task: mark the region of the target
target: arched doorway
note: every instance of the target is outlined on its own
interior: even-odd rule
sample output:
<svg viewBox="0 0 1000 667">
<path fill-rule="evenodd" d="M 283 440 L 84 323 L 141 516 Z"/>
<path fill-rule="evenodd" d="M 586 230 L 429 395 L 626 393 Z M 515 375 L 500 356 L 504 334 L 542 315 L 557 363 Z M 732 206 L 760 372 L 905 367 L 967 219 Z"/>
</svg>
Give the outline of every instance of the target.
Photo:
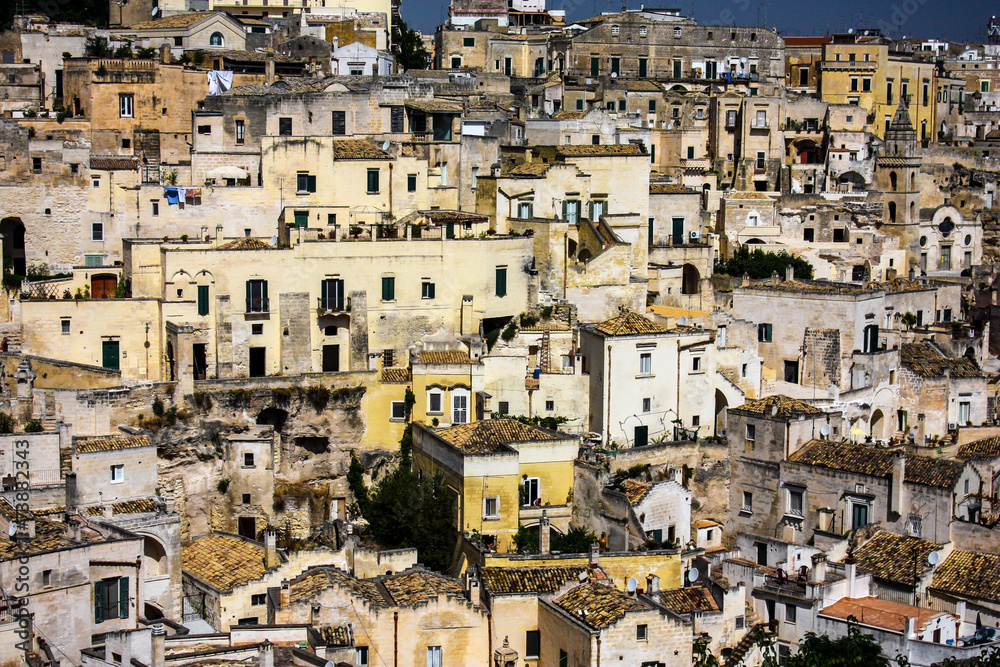
<svg viewBox="0 0 1000 667">
<path fill-rule="evenodd" d="M 9 267 L 12 272 L 17 275 L 26 275 L 25 242 L 25 228 L 20 218 L 10 217 L 0 220 L 0 232 L 3 236 L 3 245 L 2 250 L 4 267 Z"/>
<path fill-rule="evenodd" d="M 896 202 L 888 202 L 888 218 L 889 222 L 896 222 Z"/>
<path fill-rule="evenodd" d="M 169 381 L 175 381 L 175 360 L 174 347 L 172 342 L 168 341 L 166 349 L 167 363 L 168 365 Z"/>
<path fill-rule="evenodd" d="M 898 187 L 898 177 L 896 172 L 892 171 L 889 175 L 890 185 L 891 191 L 897 191 Z"/>
<path fill-rule="evenodd" d="M 884 426 L 884 417 L 883 412 L 878 408 L 873 414 L 870 423 L 870 434 L 873 439 L 882 439 L 883 435 L 882 434 Z"/>
<path fill-rule="evenodd" d="M 168 561 L 165 549 L 159 540 L 151 536 L 144 536 L 143 553 L 143 561 L 145 568 L 145 574 L 147 579 L 169 574 Z"/>
<path fill-rule="evenodd" d="M 117 284 L 117 276 L 113 274 L 94 274 L 91 279 L 91 290 L 92 298 L 97 299 L 103 299 L 112 298 L 115 296 Z"/>
<path fill-rule="evenodd" d="M 699 294 L 699 289 L 700 275 L 698 269 L 694 266 L 690 264 L 684 264 L 682 271 L 682 294 L 688 295 Z"/>
<path fill-rule="evenodd" d="M 280 433 L 288 417 L 288 412 L 282 409 L 274 407 L 269 407 L 262 410 L 257 417 L 255 422 L 259 425 L 269 425 L 273 426 L 275 431 Z"/>
<path fill-rule="evenodd" d="M 715 396 L 715 435 L 721 434 L 723 430 L 727 428 L 728 400 L 721 390 L 716 389 Z"/>
</svg>

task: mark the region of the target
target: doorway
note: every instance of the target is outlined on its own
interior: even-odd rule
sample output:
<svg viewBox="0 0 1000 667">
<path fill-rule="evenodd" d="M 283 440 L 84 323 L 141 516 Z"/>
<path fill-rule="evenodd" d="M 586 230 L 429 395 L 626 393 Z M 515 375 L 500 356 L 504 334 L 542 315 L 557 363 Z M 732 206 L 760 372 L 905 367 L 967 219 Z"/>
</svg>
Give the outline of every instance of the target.
<svg viewBox="0 0 1000 667">
<path fill-rule="evenodd" d="M 323 345 L 322 352 L 322 372 L 339 372 L 339 362 L 340 358 L 339 345 Z"/>
<path fill-rule="evenodd" d="M 239 536 L 251 539 L 256 539 L 256 517 L 246 517 L 242 516 L 238 518 L 238 534 Z"/>
<path fill-rule="evenodd" d="M 112 274 L 99 274 L 93 276 L 91 280 L 92 286 L 91 288 L 92 298 L 97 299 L 106 299 L 115 297 L 117 282 L 117 276 Z"/>
<path fill-rule="evenodd" d="M 642 425 L 634 427 L 634 440 L 633 447 L 639 447 L 646 446 L 648 443 L 648 425 Z"/>
<path fill-rule="evenodd" d="M 119 351 L 119 341 L 115 340 L 106 340 L 102 342 L 102 366 L 107 369 L 120 370 Z"/>
<path fill-rule="evenodd" d="M 266 348 L 262 347 L 251 347 L 249 350 L 249 377 L 264 377 L 266 374 Z"/>
<path fill-rule="evenodd" d="M 194 380 L 204 380 L 207 376 L 207 344 L 203 343 L 195 343 L 192 348 L 193 364 L 193 370 Z"/>
</svg>

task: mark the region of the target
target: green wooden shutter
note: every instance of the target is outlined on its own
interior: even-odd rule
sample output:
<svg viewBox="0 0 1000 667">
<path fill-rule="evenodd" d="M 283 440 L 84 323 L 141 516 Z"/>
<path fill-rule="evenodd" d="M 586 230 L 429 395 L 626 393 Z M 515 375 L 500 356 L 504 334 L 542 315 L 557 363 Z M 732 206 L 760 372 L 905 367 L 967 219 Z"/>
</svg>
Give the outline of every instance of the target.
<svg viewBox="0 0 1000 667">
<path fill-rule="evenodd" d="M 104 585 L 102 581 L 99 581 L 94 584 L 94 611 L 95 623 L 102 623 L 105 619 L 105 596 Z"/>
<path fill-rule="evenodd" d="M 198 315 L 203 316 L 209 314 L 209 286 L 203 285 L 198 286 L 197 301 Z"/>
<path fill-rule="evenodd" d="M 562 220 L 568 220 L 567 213 L 567 200 L 563 200 L 562 205 Z"/>
<path fill-rule="evenodd" d="M 435 283 L 429 283 L 428 298 L 430 299 L 434 299 L 435 297 Z"/>
<path fill-rule="evenodd" d="M 317 192 L 316 181 L 316 175 L 309 174 L 307 180 L 307 188 L 308 192 L 313 193 Z"/>
<path fill-rule="evenodd" d="M 382 301 L 394 301 L 394 277 L 382 277 Z"/>
<path fill-rule="evenodd" d="M 496 268 L 496 295 L 500 297 L 507 295 L 507 268 Z"/>
<path fill-rule="evenodd" d="M 119 618 L 126 619 L 129 617 L 129 577 L 120 577 L 118 582 L 119 584 Z"/>
<path fill-rule="evenodd" d="M 248 280 L 246 283 L 246 312 L 252 312 L 252 294 L 251 281 Z"/>
<path fill-rule="evenodd" d="M 261 290 L 262 308 L 264 312 L 269 312 L 268 299 L 268 283 L 265 279 L 261 281 Z"/>
<path fill-rule="evenodd" d="M 338 278 L 335 282 L 336 304 L 336 309 L 343 312 L 345 299 L 344 292 L 344 281 Z"/>
</svg>

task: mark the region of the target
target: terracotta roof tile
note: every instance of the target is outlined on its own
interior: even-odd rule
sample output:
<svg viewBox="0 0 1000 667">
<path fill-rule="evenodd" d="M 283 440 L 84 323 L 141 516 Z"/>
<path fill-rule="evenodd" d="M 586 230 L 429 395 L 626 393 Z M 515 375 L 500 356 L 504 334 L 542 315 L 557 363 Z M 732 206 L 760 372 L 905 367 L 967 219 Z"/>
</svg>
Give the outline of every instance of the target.
<svg viewBox="0 0 1000 667">
<path fill-rule="evenodd" d="M 772 198 L 764 193 L 753 191 L 734 191 L 725 195 L 726 199 L 760 200 L 769 200 Z"/>
<path fill-rule="evenodd" d="M 150 447 L 154 446 L 148 436 L 142 435 L 136 436 L 105 436 L 76 440 L 75 446 L 77 454 L 116 450 L 120 450 L 144 447 Z"/>
<path fill-rule="evenodd" d="M 425 350 L 418 353 L 419 363 L 432 364 L 470 364 L 472 362 L 467 352 L 456 350 Z"/>
<path fill-rule="evenodd" d="M 347 590 L 350 594 L 362 598 L 370 605 L 380 607 L 390 606 L 388 602 L 379 592 L 375 582 L 358 579 L 332 566 L 322 566 L 311 568 L 291 581 L 289 585 L 289 600 L 293 603 L 298 601 L 310 599 L 329 587 L 336 586 Z"/>
<path fill-rule="evenodd" d="M 795 280 L 780 280 L 774 283 L 769 279 L 753 281 L 741 289 L 759 291 L 782 292 L 790 292 L 808 294 L 824 294 L 859 295 L 870 291 L 865 286 L 853 284 L 827 281 Z"/>
<path fill-rule="evenodd" d="M 957 453 L 957 458 L 977 460 L 984 460 L 1000 456 L 1000 435 L 991 437 L 967 443 L 961 446 Z"/>
<path fill-rule="evenodd" d="M 243 237 L 220 245 L 216 250 L 253 250 L 274 249 L 274 246 L 262 240 L 251 237 Z"/>
<path fill-rule="evenodd" d="M 442 224 L 450 222 L 487 222 L 490 216 L 463 211 L 433 209 L 435 210 L 423 210 L 419 211 L 420 215 L 427 218 L 431 222 L 435 224 Z"/>
<path fill-rule="evenodd" d="M 965 357 L 953 358 L 948 358 L 930 343 L 907 343 L 900 346 L 900 360 L 909 369 L 918 375 L 925 377 L 939 377 L 944 375 L 947 368 L 951 377 L 962 378 L 970 378 L 983 377 L 983 374 L 973 361 Z"/>
<path fill-rule="evenodd" d="M 828 441 L 811 441 L 790 456 L 789 460 L 797 463 L 862 474 L 874 477 L 889 477 L 892 473 L 894 452 L 874 448 L 868 446 Z M 905 482 L 947 489 L 955 486 L 964 468 L 964 464 L 951 460 L 911 455 L 907 455 L 905 462 Z"/>
<path fill-rule="evenodd" d="M 643 316 L 631 311 L 627 311 L 619 315 L 595 325 L 594 329 L 607 336 L 623 336 L 664 333 L 666 329 Z"/>
<path fill-rule="evenodd" d="M 484 586 L 492 593 L 496 595 L 528 593 L 554 593 L 568 582 L 579 580 L 579 574 L 590 571 L 584 566 L 548 566 L 544 567 L 487 567 L 482 569 L 482 578 Z"/>
<path fill-rule="evenodd" d="M 614 624 L 631 611 L 643 611 L 650 608 L 615 587 L 601 583 L 586 583 L 573 588 L 555 600 L 554 604 L 594 629 L 602 629 Z"/>
<path fill-rule="evenodd" d="M 507 171 L 505 175 L 512 176 L 544 176 L 552 165 L 545 163 L 523 163 L 513 167 Z"/>
<path fill-rule="evenodd" d="M 580 119 L 584 117 L 587 112 L 583 111 L 564 111 L 556 114 L 551 117 L 554 119 L 562 120 L 565 119 L 567 120 L 572 119 Z"/>
<path fill-rule="evenodd" d="M 665 183 L 651 183 L 649 187 L 650 194 L 700 194 L 695 190 L 679 184 Z"/>
<path fill-rule="evenodd" d="M 453 596 L 464 597 L 464 589 L 461 583 L 457 580 L 434 572 L 421 570 L 412 570 L 382 578 L 381 582 L 390 595 L 395 604 L 401 606 L 412 606 L 421 603 L 434 596 Z"/>
<path fill-rule="evenodd" d="M 528 425 L 512 419 L 501 419 L 484 420 L 445 428 L 434 429 L 433 433 L 446 442 L 468 453 L 487 453 L 507 450 L 506 443 L 561 440 L 572 439 L 571 436 L 532 425 Z"/>
<path fill-rule="evenodd" d="M 218 58 L 234 62 L 247 63 L 245 62 L 264 63 L 267 59 L 267 54 L 263 52 L 239 50 L 214 50 L 204 52 L 204 55 L 207 60 Z M 287 64 L 301 63 L 297 59 L 286 56 L 279 53 L 274 53 L 274 58 L 276 63 Z"/>
<path fill-rule="evenodd" d="M 266 570 L 264 563 L 265 551 L 262 545 L 235 536 L 212 534 L 195 540 L 182 546 L 182 568 L 184 572 L 194 575 L 221 591 L 230 591 L 236 586 L 261 578 Z"/>
<path fill-rule="evenodd" d="M 884 531 L 880 531 L 854 551 L 853 555 L 859 567 L 869 572 L 876 578 L 911 587 L 915 584 L 915 564 L 919 564 L 921 576 L 926 569 L 927 555 L 941 548 L 942 545 L 932 543 L 916 537 L 902 536 Z"/>
<path fill-rule="evenodd" d="M 632 144 L 603 144 L 599 145 L 585 144 L 580 145 L 561 145 L 556 147 L 556 154 L 565 157 L 591 157 L 614 156 L 643 156 L 647 154 L 640 146 Z"/>
<path fill-rule="evenodd" d="M 157 506 L 155 500 L 149 498 L 119 502 L 111 505 L 113 515 L 128 514 L 153 513 L 157 512 Z M 85 508 L 86 516 L 103 516 L 103 508 L 100 504 Z"/>
<path fill-rule="evenodd" d="M 405 102 L 405 106 L 427 113 L 462 113 L 464 109 L 463 103 L 454 101 L 436 99 L 424 101 L 413 100 Z"/>
<path fill-rule="evenodd" d="M 823 414 L 822 410 L 803 401 L 783 395 L 777 394 L 745 403 L 735 409 L 744 412 L 766 416 L 772 415 L 784 418 L 801 415 L 816 415 Z"/>
<path fill-rule="evenodd" d="M 140 30 L 169 29 L 186 28 L 203 19 L 213 14 L 222 12 L 189 12 L 164 17 L 130 26 L 127 30 Z"/>
<path fill-rule="evenodd" d="M 916 629 L 919 633 L 930 621 L 945 612 L 929 609 L 925 609 L 871 597 L 864 598 L 844 598 L 822 609 L 819 615 L 846 620 L 852 615 L 862 624 L 881 628 L 895 632 L 906 632 L 908 618 L 916 618 Z"/>
<path fill-rule="evenodd" d="M 138 158 L 134 157 L 104 156 L 92 156 L 90 159 L 90 168 L 95 170 L 106 171 L 137 171 L 139 163 Z"/>
<path fill-rule="evenodd" d="M 994 602 L 1000 602 L 1000 555 L 955 549 L 935 570 L 931 587 L 947 593 Z"/>
<path fill-rule="evenodd" d="M 380 382 L 387 383 L 408 383 L 410 380 L 410 368 L 383 368 L 380 373 Z"/>
<path fill-rule="evenodd" d="M 624 479 L 621 484 L 621 490 L 628 499 L 631 505 L 638 505 L 645 497 L 653 486 L 652 483 L 639 481 L 632 479 Z"/>
<path fill-rule="evenodd" d="M 320 626 L 315 628 L 318 632 L 324 643 L 328 647 L 348 647 L 353 645 L 354 641 L 352 636 L 351 627 L 347 625 L 339 626 Z"/>
<path fill-rule="evenodd" d="M 369 160 L 373 159 L 384 160 L 393 159 L 390 155 L 374 144 L 364 139 L 347 139 L 333 141 L 333 152 L 335 160 L 363 159 Z"/>
<path fill-rule="evenodd" d="M 709 612 L 720 611 L 718 606 L 706 588 L 699 586 L 667 590 L 661 590 L 659 599 L 662 605 L 679 614 L 688 614 L 694 612 Z"/>
</svg>

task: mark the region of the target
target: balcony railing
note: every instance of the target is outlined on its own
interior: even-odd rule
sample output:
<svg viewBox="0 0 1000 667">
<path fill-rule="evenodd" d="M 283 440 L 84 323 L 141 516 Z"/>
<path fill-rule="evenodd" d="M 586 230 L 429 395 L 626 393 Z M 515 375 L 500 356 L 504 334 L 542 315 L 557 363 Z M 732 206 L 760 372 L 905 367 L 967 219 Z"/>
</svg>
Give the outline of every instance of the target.
<svg viewBox="0 0 1000 667">
<path fill-rule="evenodd" d="M 317 297 L 317 310 L 324 314 L 347 312 L 351 312 L 351 296 L 341 299 L 330 299 L 326 297 Z"/>
<path fill-rule="evenodd" d="M 265 298 L 258 297 L 246 299 L 246 313 L 269 313 L 269 298 Z"/>
</svg>

